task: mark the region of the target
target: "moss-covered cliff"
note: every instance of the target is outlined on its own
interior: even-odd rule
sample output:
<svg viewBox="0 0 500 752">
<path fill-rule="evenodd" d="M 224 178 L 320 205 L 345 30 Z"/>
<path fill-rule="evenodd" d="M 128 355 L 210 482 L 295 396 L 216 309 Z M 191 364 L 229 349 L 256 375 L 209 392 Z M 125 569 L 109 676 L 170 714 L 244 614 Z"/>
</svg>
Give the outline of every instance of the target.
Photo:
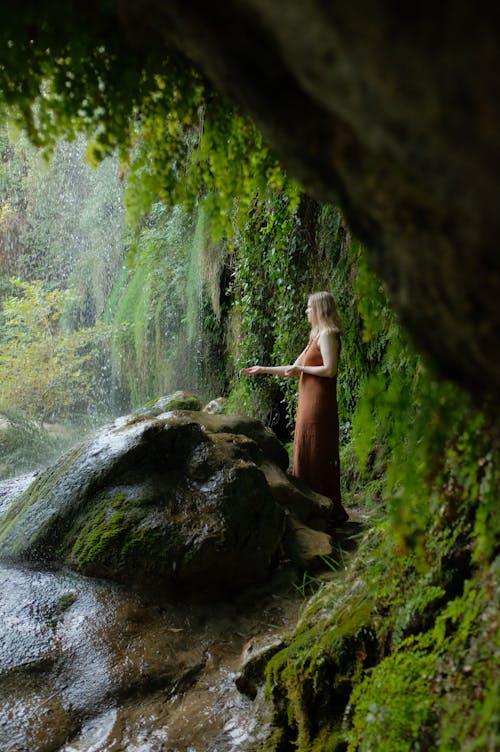
<svg viewBox="0 0 500 752">
<path fill-rule="evenodd" d="M 492 451 L 489 432 L 483 421 L 464 410 L 454 438 L 434 447 L 423 456 L 415 445 L 404 469 L 396 467 L 398 450 L 389 451 L 383 489 L 376 505 L 362 492 L 361 499 L 373 509 L 373 518 L 346 570 L 321 587 L 305 606 L 302 617 L 288 647 L 273 659 L 267 669 L 267 697 L 272 707 L 274 729 L 264 749 L 332 752 L 382 749 L 387 752 L 409 750 L 491 750 L 498 745 L 499 656 L 498 515 L 498 445 Z M 413 417 L 408 410 L 409 426 Z"/>
<path fill-rule="evenodd" d="M 366 268 L 363 250 L 355 244 L 340 250 L 331 285 L 345 302 L 356 300 L 356 307 L 343 309 L 347 323 L 341 377 L 344 411 L 355 403 L 352 424 L 344 436 L 343 458 L 344 502 L 368 513 L 367 528 L 347 566 L 323 584 L 305 604 L 301 619 L 287 647 L 273 658 L 267 668 L 266 698 L 272 709 L 268 736 L 250 748 L 272 752 L 309 752 L 437 750 L 489 750 L 497 747 L 500 668 L 498 557 L 500 526 L 498 511 L 500 444 L 496 425 L 489 416 L 471 406 L 466 396 L 453 386 L 437 379 L 430 368 L 415 354 L 397 324 L 378 283 Z"/>
</svg>

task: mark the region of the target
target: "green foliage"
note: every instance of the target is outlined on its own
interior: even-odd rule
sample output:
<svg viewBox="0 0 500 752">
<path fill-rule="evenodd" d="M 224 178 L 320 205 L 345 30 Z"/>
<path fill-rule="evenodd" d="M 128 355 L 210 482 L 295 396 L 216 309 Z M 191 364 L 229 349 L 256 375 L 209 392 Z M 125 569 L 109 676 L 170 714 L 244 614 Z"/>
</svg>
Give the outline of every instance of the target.
<svg viewBox="0 0 500 752">
<path fill-rule="evenodd" d="M 184 385 L 173 383 L 179 348 L 179 337 L 184 309 L 183 301 L 185 286 L 188 248 L 191 236 L 191 219 L 180 208 L 171 212 L 157 203 L 148 224 L 144 226 L 131 249 L 132 266 L 127 273 L 118 279 L 106 313 L 107 320 L 111 322 L 113 330 L 112 353 L 113 377 L 125 403 L 135 405 Z"/>
<path fill-rule="evenodd" d="M 6 478 L 41 467 L 53 460 L 66 448 L 73 439 L 71 432 L 67 432 L 62 435 L 52 435 L 31 418 L 20 410 L 12 408 L 3 408 L 0 413 L 0 478 Z"/>
<path fill-rule="evenodd" d="M 249 382 L 245 377 L 243 386 L 240 380 L 241 367 L 254 363 L 281 364 L 293 362 L 305 346 L 308 336 L 308 326 L 304 311 L 308 294 L 321 281 L 324 285 L 329 273 L 310 260 L 315 247 L 317 204 L 303 195 L 300 199 L 295 185 L 285 183 L 282 191 L 268 193 L 260 202 L 256 202 L 252 216 L 237 238 L 232 259 L 233 286 L 231 292 L 235 302 L 232 311 L 233 338 L 231 348 L 234 359 L 234 380 L 230 403 L 236 405 L 240 399 L 242 407 L 253 410 L 252 414 L 263 417 L 286 437 L 285 422 L 290 430 L 294 421 L 296 402 L 296 383 L 286 379 L 265 378 Z M 252 406 L 261 403 L 260 415 Z"/>
<path fill-rule="evenodd" d="M 200 252 L 198 259 L 192 253 L 187 280 L 185 265 L 181 264 L 177 295 L 186 294 L 188 305 L 178 309 L 187 319 L 189 345 L 185 354 L 189 374 L 197 373 L 197 383 L 173 384 L 172 363 L 179 372 L 185 371 L 180 347 L 175 346 L 167 358 L 157 336 L 165 318 L 161 285 L 156 312 L 157 324 L 151 325 L 151 300 L 139 304 L 138 291 L 144 282 L 147 295 L 152 294 L 149 273 L 142 269 L 127 282 L 119 305 L 109 283 L 123 284 L 123 277 L 116 281 L 116 260 L 104 275 L 100 240 L 80 259 L 70 285 L 79 288 L 79 301 L 67 312 L 70 322 L 91 324 L 103 312 L 107 294 L 114 298 L 108 318 L 118 317 L 112 357 L 114 365 L 112 379 L 119 389 L 115 406 L 135 403 L 167 388 L 187 386 L 199 392 L 225 385 L 226 368 L 213 372 L 200 364 L 225 358 L 226 316 L 230 303 L 221 299 L 232 294 L 220 277 L 230 269 L 227 254 L 241 241 L 247 243 L 247 228 L 269 200 L 280 210 L 271 209 L 259 226 L 262 244 L 270 241 L 278 255 L 290 230 L 290 220 L 297 202 L 298 188 L 285 176 L 255 126 L 210 89 L 205 80 L 178 55 L 163 55 L 163 62 L 145 60 L 133 74 L 116 68 L 122 42 L 113 38 L 107 47 L 90 38 L 74 40 L 74 14 L 68 13 L 56 22 L 69 25 L 65 44 L 45 25 L 29 49 L 29 61 L 22 92 L 16 89 L 11 66 L 18 55 L 28 54 L 22 26 L 16 29 L 6 52 L 2 86 L 12 120 L 26 127 L 31 141 L 51 153 L 62 134 L 71 139 L 82 130 L 90 140 L 88 151 L 91 161 L 101 160 L 118 147 L 127 188 L 125 202 L 132 225 L 140 226 L 132 246 L 138 256 L 148 256 L 151 237 L 148 229 L 156 223 L 155 210 L 148 219 L 148 212 L 158 199 L 171 206 L 182 204 L 204 224 L 203 239 L 195 238 L 192 247 Z M 292 278 L 278 281 L 278 263 L 267 284 L 277 284 L 285 316 L 276 326 L 278 352 L 289 348 L 290 319 L 284 311 L 293 308 Z M 53 247 L 55 258 L 62 263 L 63 249 L 54 245 L 51 226 L 44 227 L 43 216 L 36 220 L 36 238 L 26 236 L 37 260 L 39 246 Z M 127 359 L 133 353 L 130 375 L 120 366 L 119 357 Z M 274 414 L 282 392 L 276 389 L 271 400 Z M 146 348 L 154 338 L 154 363 Z M 175 326 L 172 336 L 185 335 L 184 328 Z M 293 403 L 293 390 L 288 389 L 287 402 Z M 174 252 L 169 267 L 180 261 Z M 55 190 L 65 186 L 63 174 Z M 85 48 L 87 55 L 74 56 Z M 55 233 L 64 243 L 64 233 Z M 125 352 L 117 353 L 123 343 Z"/>
<path fill-rule="evenodd" d="M 158 89 L 150 96 L 146 96 L 141 103 L 137 141 L 127 167 L 128 179 L 126 202 L 131 223 L 135 224 L 147 212 L 154 201 L 159 199 L 168 205 L 185 204 L 190 210 L 201 201 L 201 207 L 210 218 L 211 232 L 216 240 L 233 237 L 237 228 L 241 228 L 250 216 L 254 206 L 255 197 L 263 194 L 269 185 L 274 190 L 282 190 L 285 180 L 276 158 L 271 154 L 260 133 L 249 119 L 244 117 L 207 87 L 197 74 L 184 72 L 181 80 L 178 72 L 169 71 L 155 77 Z"/>
<path fill-rule="evenodd" d="M 223 323 L 210 304 L 204 279 L 203 258 L 205 244 L 211 244 L 202 213 L 194 217 L 179 206 L 171 210 L 158 202 L 130 248 L 128 270 L 118 277 L 105 314 L 113 329 L 113 337 L 111 358 L 115 388 L 116 409 L 128 409 L 175 390 L 182 389 L 198 393 L 206 400 L 220 393 L 225 376 L 224 355 L 222 351 Z M 219 279 L 214 286 L 219 288 Z"/>
<path fill-rule="evenodd" d="M 253 216 L 237 239 L 232 261 L 234 306 L 231 313 L 234 333 L 230 343 L 230 350 L 234 358 L 234 378 L 228 409 L 241 409 L 263 419 L 274 427 L 282 438 L 289 438 L 295 419 L 297 389 L 296 382 L 285 379 L 263 378 L 251 381 L 238 376 L 241 367 L 255 362 L 281 364 L 294 361 L 307 342 L 309 327 L 304 313 L 308 293 L 320 289 L 331 290 L 337 302 L 345 327 L 339 370 L 338 390 L 341 443 L 346 444 L 350 439 L 352 417 L 361 386 L 369 372 L 380 363 L 380 347 L 364 341 L 360 334 L 361 316 L 355 304 L 357 297 L 352 285 L 362 261 L 360 248 L 353 243 L 349 249 L 346 242 L 346 230 L 341 213 L 337 208 L 320 205 L 304 195 L 288 195 L 284 192 L 271 194 L 261 204 L 256 204 Z"/>
<path fill-rule="evenodd" d="M 17 296 L 7 299 L 3 304 L 2 317 L 3 340 L 0 352 L 0 367 L 2 374 L 0 389 L 0 401 L 5 405 L 22 409 L 41 423 L 50 415 L 64 415 L 70 410 L 83 407 L 93 396 L 93 380 L 92 361 L 98 344 L 106 334 L 102 327 L 87 328 L 72 332 L 64 331 L 60 324 L 65 301 L 66 293 L 60 290 L 46 291 L 40 281 L 30 283 L 12 279 L 12 283 L 19 292 Z"/>
<path fill-rule="evenodd" d="M 497 745 L 499 674 L 498 571 L 499 520 L 497 510 L 499 482 L 500 450 L 496 428 L 453 386 L 439 381 L 409 346 L 388 307 L 383 294 L 366 267 L 360 246 L 351 248 L 352 276 L 360 311 L 358 335 L 361 348 L 346 334 L 343 358 L 360 359 L 352 445 L 344 450 L 356 488 L 352 498 L 371 512 L 372 528 L 366 533 L 344 579 L 325 582 L 305 606 L 302 617 L 288 648 L 274 658 L 269 667 L 268 693 L 278 731 L 267 741 L 269 751 L 329 749 L 339 752 L 385 748 L 388 752 L 435 749 L 441 752 L 492 749 Z M 376 482 L 378 510 L 370 497 Z M 374 480 L 362 490 L 365 478 Z"/>
<path fill-rule="evenodd" d="M 0 124 L 0 204 L 3 208 L 0 212 L 0 299 L 6 299 L 13 294 L 7 275 L 31 281 L 41 280 L 47 290 L 67 289 L 60 321 L 60 329 L 71 331 L 94 326 L 102 317 L 115 279 L 122 271 L 126 239 L 124 227 L 123 187 L 119 177 L 116 157 L 105 160 L 95 170 L 83 163 L 85 144 L 81 137 L 72 143 L 61 143 L 56 146 L 52 161 L 48 165 L 23 134 L 12 140 L 5 124 Z M 112 388 L 109 365 L 109 342 L 102 337 L 90 364 L 94 386 L 91 398 L 96 411 L 92 417 L 95 422 L 109 416 L 109 393 Z M 78 419 L 85 422 L 89 416 L 81 416 L 81 404 Z"/>
<path fill-rule="evenodd" d="M 439 381 L 430 368 L 413 351 L 390 312 L 385 299 L 380 297 L 374 316 L 370 311 L 374 305 L 373 283 L 367 270 L 358 260 L 359 275 L 356 284 L 365 336 L 378 354 L 377 371 L 365 377 L 354 417 L 354 444 L 362 467 L 373 462 L 374 457 L 383 456 L 386 470 L 383 492 L 394 529 L 401 535 L 400 545 L 409 549 L 417 549 L 430 521 L 440 510 L 447 492 L 452 495 L 459 493 L 473 502 L 480 494 L 487 498 L 486 483 L 490 495 L 493 482 L 491 464 L 491 436 L 485 416 L 471 406 L 463 393 L 451 384 Z M 372 364 L 377 362 L 371 354 Z"/>
<path fill-rule="evenodd" d="M 422 752 L 431 748 L 435 718 L 435 700 L 431 692 L 431 677 L 435 670 L 436 658 L 433 654 L 400 652 L 383 661 L 356 690 L 351 697 L 351 702 L 357 707 L 348 752 L 365 751 L 376 749 Z"/>
<path fill-rule="evenodd" d="M 282 172 L 254 125 L 219 96 L 189 62 L 178 53 L 161 46 L 161 51 L 138 60 L 136 50 L 128 50 L 125 37 L 110 32 L 112 9 L 102 9 L 90 28 L 82 20 L 77 6 L 59 9 L 49 22 L 53 6 L 45 9 L 43 23 L 36 8 L 23 8 L 22 22 L 12 14 L 3 19 L 0 60 L 0 97 L 5 103 L 11 120 L 26 131 L 34 144 L 50 155 L 60 139 L 74 140 L 80 132 L 88 138 L 88 159 L 94 164 L 118 150 L 127 179 L 126 203 L 131 222 L 135 225 L 158 199 L 172 206 L 186 202 L 192 208 L 201 196 L 212 219 L 212 227 L 218 238 L 234 235 L 234 225 L 242 226 L 249 214 L 256 194 L 262 193 L 267 186 L 280 191 L 283 184 Z M 30 27 L 38 29 L 35 37 L 29 32 Z"/>
<path fill-rule="evenodd" d="M 49 165 L 22 133 L 13 142 L 9 137 L 7 127 L 3 122 L 0 126 L 0 143 L 4 144 L 1 154 L 0 171 L 7 179 L 0 178 L 0 202 L 3 206 L 0 226 L 0 272 L 30 280 L 41 279 L 49 286 L 72 287 L 75 293 L 70 314 L 75 325 L 92 325 L 102 313 L 110 285 L 122 260 L 125 239 L 124 230 L 123 187 L 119 179 L 117 159 L 109 158 L 93 169 L 83 163 L 85 143 L 82 137 L 72 143 L 60 142 Z"/>
<path fill-rule="evenodd" d="M 98 14 L 94 14 L 92 25 L 88 24 L 88 10 L 73 4 L 63 9 L 56 3 L 46 3 L 42 17 L 37 3 L 25 2 L 21 14 L 17 8 L 4 14 L 1 35 L 0 91 L 13 119 L 27 129 L 30 139 L 48 152 L 60 138 L 71 138 L 82 131 L 93 138 L 91 154 L 98 158 L 107 155 L 118 145 L 125 150 L 130 143 L 130 114 L 144 96 L 153 96 L 160 88 L 154 76 L 163 69 L 158 60 L 139 60 L 133 50 L 128 49 L 125 35 L 115 33 L 115 24 L 111 7 L 103 7 Z M 172 54 L 168 56 L 163 49 L 163 60 L 168 58 L 169 70 L 175 70 L 175 82 L 188 80 L 189 65 Z M 129 65 L 123 65 L 123 60 L 129 60 Z"/>
<path fill-rule="evenodd" d="M 199 364 L 224 356 L 227 305 L 221 302 L 224 294 L 232 296 L 221 276 L 228 267 L 227 254 L 241 241 L 248 243 L 246 229 L 270 198 L 280 210 L 271 210 L 260 224 L 261 244 L 271 241 L 278 256 L 290 229 L 290 219 L 297 202 L 298 188 L 285 176 L 255 126 L 210 89 L 206 81 L 178 55 L 162 53 L 163 62 L 144 60 L 134 72 L 117 68 L 123 40 L 111 39 L 105 47 L 98 36 L 74 37 L 76 12 L 58 17 L 57 24 L 68 25 L 65 43 L 45 24 L 32 45 L 24 38 L 22 25 L 12 31 L 0 82 L 12 119 L 26 128 L 31 140 L 50 154 L 63 134 L 70 139 L 82 130 L 90 140 L 89 159 L 101 160 L 118 147 L 127 188 L 125 202 L 131 224 L 140 226 L 133 246 L 137 255 L 149 256 L 150 226 L 156 222 L 155 210 L 148 220 L 148 212 L 158 199 L 171 206 L 185 205 L 204 225 L 202 242 L 195 238 L 192 248 L 202 253 L 198 260 L 192 255 L 187 279 L 179 280 L 178 297 L 186 294 L 188 307 L 178 306 L 188 325 L 188 374 L 196 371 L 211 391 L 226 383 L 226 368 L 215 373 Z M 114 382 L 118 384 L 117 406 L 137 402 L 167 388 L 176 388 L 169 362 L 183 373 L 182 352 L 174 345 L 174 354 L 166 360 L 160 346 L 154 345 L 155 364 L 144 350 L 164 324 L 150 326 L 150 302 L 145 301 L 141 310 L 137 298 L 142 279 L 150 292 L 149 274 L 143 270 L 125 284 L 130 289 L 108 318 L 119 317 L 113 348 Z M 106 254 L 98 254 L 99 242 L 79 262 L 71 284 L 80 288 L 80 301 L 68 314 L 78 325 L 86 311 L 97 318 L 102 312 L 106 295 L 116 296 L 101 280 L 116 280 L 116 273 L 99 275 Z M 23 54 L 29 60 L 21 91 L 16 87 L 12 64 Z M 125 375 L 119 363 L 118 348 L 125 346 L 124 359 L 133 352 L 132 373 Z M 286 297 L 290 311 L 294 306 L 286 281 L 278 283 L 280 298 Z M 41 236 L 43 222 L 36 220 L 36 230 L 42 241 L 31 246 L 51 245 L 52 238 Z M 291 329 L 285 316 L 277 334 L 284 340 Z M 200 382 L 186 385 L 201 393 Z M 180 260 L 174 251 L 170 267 Z M 181 264 L 178 277 L 185 275 L 186 267 Z M 279 390 L 270 402 L 279 404 Z M 60 260 L 62 249 L 57 248 L 54 255 Z M 280 351 L 290 343 L 276 344 Z M 194 350 L 195 337 L 202 343 Z M 106 14 L 98 21 L 106 26 Z M 182 330 L 175 326 L 173 338 Z"/>
</svg>

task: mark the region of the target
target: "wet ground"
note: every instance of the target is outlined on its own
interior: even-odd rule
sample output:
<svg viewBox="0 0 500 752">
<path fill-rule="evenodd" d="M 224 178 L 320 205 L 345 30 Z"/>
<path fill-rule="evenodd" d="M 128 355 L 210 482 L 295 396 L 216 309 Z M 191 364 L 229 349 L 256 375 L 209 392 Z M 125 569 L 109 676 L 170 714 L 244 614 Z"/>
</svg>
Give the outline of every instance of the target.
<svg viewBox="0 0 500 752">
<path fill-rule="evenodd" d="M 43 571 L 2 563 L 0 567 L 0 752 L 237 752 L 244 749 L 246 740 L 258 732 L 254 702 L 236 690 L 235 678 L 242 665 L 242 654 L 248 641 L 271 642 L 293 630 L 307 589 L 293 571 L 284 565 L 267 584 L 233 598 L 231 602 L 191 606 L 170 603 L 152 604 L 110 583 L 76 575 L 68 571 Z M 34 478 L 28 475 L 0 483 L 0 517 L 12 501 Z M 348 548 L 353 531 L 346 528 L 341 546 Z M 360 520 L 353 522 L 354 533 Z"/>
<path fill-rule="evenodd" d="M 105 583 L 63 572 L 41 572 L 2 565 L 0 569 L 0 749 L 4 752 L 189 752 L 236 752 L 247 738 L 255 724 L 253 702 L 238 692 L 233 681 L 240 667 L 243 646 L 251 637 L 277 635 L 295 624 L 301 598 L 284 574 L 266 587 L 231 603 L 193 607 L 148 605 L 140 599 Z"/>
</svg>

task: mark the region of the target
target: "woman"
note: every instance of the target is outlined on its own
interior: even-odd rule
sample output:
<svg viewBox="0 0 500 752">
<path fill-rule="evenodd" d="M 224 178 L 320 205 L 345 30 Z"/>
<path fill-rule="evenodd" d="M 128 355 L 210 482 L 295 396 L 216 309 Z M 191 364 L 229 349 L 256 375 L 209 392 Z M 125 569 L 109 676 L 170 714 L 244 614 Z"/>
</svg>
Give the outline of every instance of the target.
<svg viewBox="0 0 500 752">
<path fill-rule="evenodd" d="M 257 365 L 242 369 L 244 373 L 251 376 L 259 374 L 271 374 L 290 377 L 299 376 L 299 397 L 294 439 L 294 453 L 293 474 L 307 483 L 313 490 L 330 498 L 334 504 L 333 517 L 334 522 L 342 522 L 349 518 L 341 503 L 340 489 L 339 428 L 336 390 L 337 370 L 341 344 L 342 325 L 332 295 L 328 292 L 317 292 L 309 296 L 306 314 L 311 327 L 309 343 L 293 365 L 270 367 Z"/>
</svg>

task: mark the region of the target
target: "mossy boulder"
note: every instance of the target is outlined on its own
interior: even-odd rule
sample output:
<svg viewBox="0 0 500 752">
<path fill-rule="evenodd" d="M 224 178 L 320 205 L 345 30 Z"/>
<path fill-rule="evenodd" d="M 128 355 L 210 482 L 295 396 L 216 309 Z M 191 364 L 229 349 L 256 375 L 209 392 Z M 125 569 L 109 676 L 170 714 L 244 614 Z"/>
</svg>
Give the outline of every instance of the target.
<svg viewBox="0 0 500 752">
<path fill-rule="evenodd" d="M 287 453 L 271 431 L 258 421 L 238 416 L 212 415 L 196 411 L 172 411 L 156 417 L 134 416 L 121 418 L 61 458 L 16 498 L 0 523 L 0 552 L 4 558 L 62 564 L 85 574 L 107 578 L 149 593 L 201 599 L 218 597 L 266 577 L 273 566 L 283 538 L 287 513 L 261 468 L 273 463 L 282 475 L 288 461 Z M 290 495 L 305 494 L 290 483 Z"/>
<path fill-rule="evenodd" d="M 177 390 L 171 394 L 163 396 L 155 400 L 152 400 L 145 405 L 134 412 L 136 416 L 154 417 L 168 411 L 177 410 L 192 410 L 197 411 L 202 409 L 202 403 L 197 396 L 189 392 L 182 390 Z"/>
</svg>

